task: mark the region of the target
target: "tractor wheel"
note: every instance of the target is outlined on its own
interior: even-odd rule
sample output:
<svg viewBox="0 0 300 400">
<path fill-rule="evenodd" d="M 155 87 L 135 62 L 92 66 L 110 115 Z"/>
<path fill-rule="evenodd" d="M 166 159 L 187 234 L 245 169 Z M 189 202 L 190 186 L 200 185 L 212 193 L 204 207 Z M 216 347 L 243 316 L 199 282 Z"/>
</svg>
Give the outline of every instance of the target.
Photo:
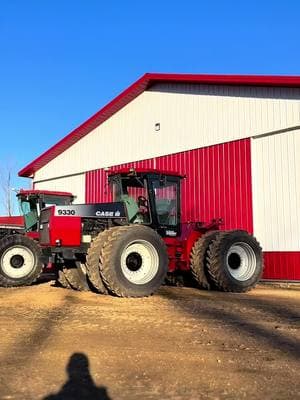
<svg viewBox="0 0 300 400">
<path fill-rule="evenodd" d="M 111 228 L 111 229 L 100 232 L 96 238 L 93 241 L 88 251 L 86 259 L 86 263 L 87 273 L 90 281 L 96 291 L 101 294 L 108 294 L 108 290 L 103 282 L 100 272 L 100 254 L 102 250 L 103 245 L 106 241 L 108 236 L 112 230 L 117 228 Z"/>
<path fill-rule="evenodd" d="M 108 235 L 100 254 L 100 267 L 101 275 L 105 284 L 110 291 L 117 296 L 122 297 L 141 297 L 148 296 L 155 292 L 163 283 L 168 270 L 168 257 L 165 243 L 155 231 L 148 227 L 140 225 L 130 225 L 108 230 Z"/>
<path fill-rule="evenodd" d="M 68 289 L 72 289 L 72 288 L 68 281 L 67 280 L 65 275 L 63 271 L 61 270 L 58 271 L 58 276 L 57 281 L 62 287 Z"/>
<path fill-rule="evenodd" d="M 70 262 L 66 262 L 66 263 L 63 269 L 64 277 L 65 275 L 66 280 L 71 287 L 72 288 L 79 291 L 89 291 L 90 289 L 87 274 L 85 265 L 79 262 L 71 261 Z"/>
<path fill-rule="evenodd" d="M 263 268 L 263 259 L 262 250 L 256 239 L 245 231 L 237 230 L 220 232 L 217 236 L 215 240 L 210 244 L 207 257 L 207 267 L 211 278 L 218 288 L 224 291 L 231 292 L 245 292 L 253 288 L 262 276 Z"/>
<path fill-rule="evenodd" d="M 43 265 L 39 258 L 42 256 L 41 250 L 37 243 L 32 239 L 20 234 L 14 234 L 16 235 L 6 236 L 0 242 L 0 286 L 7 287 L 11 287 L 26 286 L 32 284 L 40 275 L 43 269 Z"/>
<path fill-rule="evenodd" d="M 220 231 L 212 231 L 206 233 L 197 240 L 194 245 L 192 249 L 190 259 L 191 271 L 194 278 L 201 288 L 205 289 L 210 290 L 212 284 L 212 280 L 211 280 L 207 270 L 207 265 L 206 259 L 209 247 L 212 241 L 215 240 L 219 232 Z"/>
</svg>

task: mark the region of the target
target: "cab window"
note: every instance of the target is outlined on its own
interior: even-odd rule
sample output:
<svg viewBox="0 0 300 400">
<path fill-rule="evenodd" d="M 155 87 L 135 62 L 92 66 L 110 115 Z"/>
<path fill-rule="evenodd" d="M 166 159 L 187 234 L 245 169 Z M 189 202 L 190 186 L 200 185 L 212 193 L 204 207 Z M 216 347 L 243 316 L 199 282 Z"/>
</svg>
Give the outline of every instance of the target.
<svg viewBox="0 0 300 400">
<path fill-rule="evenodd" d="M 148 196 L 147 181 L 138 177 L 122 177 L 121 181 L 117 179 L 112 180 L 112 185 L 113 201 L 120 201 L 124 202 L 126 207 L 129 220 L 129 222 L 134 223 L 151 224 L 150 212 L 150 208 Z"/>
<path fill-rule="evenodd" d="M 35 230 L 38 219 L 38 214 L 36 204 L 37 203 L 29 201 L 22 201 L 21 204 L 21 210 L 25 220 L 25 225 L 27 230 Z"/>
<path fill-rule="evenodd" d="M 44 208 L 49 207 L 55 205 L 69 205 L 71 204 L 71 200 L 70 197 L 54 196 L 44 196 L 42 204 L 42 208 Z"/>
<path fill-rule="evenodd" d="M 159 224 L 164 225 L 168 225 L 173 226 L 177 225 L 177 209 L 178 211 L 177 196 L 178 186 L 177 182 L 166 179 L 162 180 L 157 179 L 153 181 L 153 189 L 155 200 L 156 211 Z"/>
</svg>

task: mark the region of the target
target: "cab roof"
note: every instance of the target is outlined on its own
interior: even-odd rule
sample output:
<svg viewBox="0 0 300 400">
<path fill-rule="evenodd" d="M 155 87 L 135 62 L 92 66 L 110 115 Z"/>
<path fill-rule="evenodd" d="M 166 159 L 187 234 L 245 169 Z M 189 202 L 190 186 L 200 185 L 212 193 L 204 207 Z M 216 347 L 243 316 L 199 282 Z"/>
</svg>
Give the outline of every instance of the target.
<svg viewBox="0 0 300 400">
<path fill-rule="evenodd" d="M 54 196 L 69 197 L 74 197 L 74 195 L 72 193 L 68 192 L 52 191 L 46 190 L 37 190 L 31 189 L 27 190 L 21 189 L 17 195 L 18 196 L 36 196 L 45 195 L 50 196 L 50 195 Z"/>
<path fill-rule="evenodd" d="M 118 174 L 125 175 L 129 175 L 133 176 L 136 174 L 150 174 L 165 175 L 174 176 L 178 177 L 183 178 L 186 176 L 179 173 L 180 172 L 164 170 L 149 168 L 121 168 L 119 169 L 115 169 L 109 170 L 107 171 L 109 176 L 120 175 Z"/>
</svg>

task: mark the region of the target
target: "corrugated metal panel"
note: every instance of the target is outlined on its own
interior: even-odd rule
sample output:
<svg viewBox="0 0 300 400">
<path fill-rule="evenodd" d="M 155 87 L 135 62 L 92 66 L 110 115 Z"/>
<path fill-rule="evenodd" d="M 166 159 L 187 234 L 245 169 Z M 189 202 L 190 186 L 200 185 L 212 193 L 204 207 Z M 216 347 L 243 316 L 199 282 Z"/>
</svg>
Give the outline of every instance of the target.
<svg viewBox="0 0 300 400">
<path fill-rule="evenodd" d="M 175 171 L 187 175 L 182 188 L 182 198 L 183 222 L 194 221 L 208 221 L 213 218 L 223 217 L 225 224 L 223 229 L 230 229 L 241 228 L 253 233 L 253 222 L 251 176 L 251 141 L 247 139 L 233 142 L 142 161 L 120 165 L 119 167 L 146 167 Z M 274 224 L 278 224 L 278 219 L 270 216 L 276 211 L 271 207 L 278 207 L 277 203 L 272 204 L 272 197 L 277 199 L 276 185 L 265 177 L 277 171 L 264 149 L 260 149 L 260 162 L 255 163 L 255 174 L 254 178 L 256 191 L 254 198 L 260 214 L 256 216 L 256 221 L 259 217 L 260 226 L 264 227 L 264 231 L 259 230 L 256 224 L 255 234 L 265 250 L 269 250 L 268 245 L 276 250 L 275 246 L 279 246 L 286 228 L 275 225 L 278 238 L 271 234 Z M 285 279 L 296 280 L 300 279 L 300 252 L 287 252 L 265 251 L 264 279 Z M 87 173 L 86 188 L 86 202 L 101 201 L 109 201 L 109 197 L 103 193 L 106 182 L 106 173 L 102 169 Z M 296 172 L 295 181 L 288 180 L 288 185 L 292 185 L 297 194 L 298 208 L 295 213 L 299 213 L 299 164 Z M 289 147 L 290 159 L 297 158 L 299 153 L 296 142 L 294 149 Z M 278 188 L 282 195 L 287 188 L 279 185 Z M 268 194 L 268 198 L 263 201 L 264 191 Z M 283 158 L 288 159 L 288 154 L 282 154 L 281 163 Z M 257 176 L 264 176 L 263 181 L 258 181 Z M 281 171 L 285 168 L 289 170 L 286 165 L 280 167 Z M 295 225 L 299 228 L 299 224 L 294 220 Z M 269 241 L 276 240 L 274 245 Z M 283 180 L 287 179 L 286 175 L 283 175 Z M 299 140 L 299 134 L 294 140 Z M 257 149 L 255 145 L 256 156 L 257 160 Z M 286 152 L 288 147 L 283 146 Z M 262 143 L 260 138 L 257 143 Z M 298 233 L 296 240 L 300 237 Z"/>
<path fill-rule="evenodd" d="M 300 137 L 300 130 L 253 139 L 252 146 L 253 201 L 254 215 L 254 230 L 257 236 L 260 240 L 264 249 L 269 252 L 280 251 L 287 252 L 300 251 Z"/>
<path fill-rule="evenodd" d="M 107 186 L 107 172 L 103 169 L 97 169 L 99 170 L 90 171 L 86 173 L 86 177 L 85 196 L 86 203 L 91 203 L 111 201 L 111 195 L 108 187 Z M 117 170 L 124 168 L 154 168 L 154 160 L 150 159 L 151 160 L 145 160 L 122 164 L 112 167 Z"/>
<path fill-rule="evenodd" d="M 271 279 L 294 280 L 300 280 L 300 252 L 265 252 L 264 254 L 265 268 L 263 277 L 266 279 Z"/>
<path fill-rule="evenodd" d="M 76 197 L 74 203 L 80 204 L 85 202 L 85 174 L 81 174 L 79 175 L 71 176 L 62 178 L 44 181 L 39 182 L 35 182 L 34 188 L 38 190 L 38 189 L 42 190 L 65 191 L 72 192 Z"/>
<path fill-rule="evenodd" d="M 123 164 L 113 168 L 134 167 L 155 168 L 165 170 L 177 171 L 188 176 L 183 182 L 182 193 L 182 216 L 183 222 L 194 221 L 209 221 L 214 218 L 224 218 L 224 229 L 242 228 L 252 232 L 253 228 L 252 223 L 251 169 L 250 140 L 246 139 L 233 142 L 166 156 L 132 163 Z M 105 194 L 106 174 L 103 169 L 86 173 L 86 202 L 109 201 L 109 196 Z"/>
<path fill-rule="evenodd" d="M 252 232 L 251 168 L 250 155 L 250 139 L 237 141 L 228 143 L 185 152 L 163 157 L 156 158 L 156 168 L 161 169 L 179 170 L 180 173 L 187 173 L 187 179 L 183 181 L 182 197 L 183 221 L 209 221 L 214 218 L 223 218 L 225 224 L 224 229 L 242 228 Z"/>
<path fill-rule="evenodd" d="M 287 88 L 227 86 L 194 84 L 155 84 L 150 90 L 144 92 L 91 132 L 42 168 L 36 172 L 35 180 L 42 180 L 52 177 L 61 176 L 63 170 L 65 175 L 102 168 L 139 159 L 146 159 L 240 139 L 300 124 L 300 88 Z M 160 131 L 155 131 L 155 123 L 160 123 Z"/>
</svg>

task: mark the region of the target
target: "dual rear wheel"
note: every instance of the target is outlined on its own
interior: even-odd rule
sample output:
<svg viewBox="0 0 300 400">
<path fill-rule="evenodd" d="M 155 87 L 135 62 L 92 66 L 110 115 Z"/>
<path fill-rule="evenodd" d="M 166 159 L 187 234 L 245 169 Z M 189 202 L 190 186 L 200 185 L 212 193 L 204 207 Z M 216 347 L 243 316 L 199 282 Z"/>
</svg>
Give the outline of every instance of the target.
<svg viewBox="0 0 300 400">
<path fill-rule="evenodd" d="M 168 269 L 168 258 L 165 244 L 161 238 L 153 229 L 140 225 L 130 225 L 126 226 L 112 228 L 99 234 L 92 244 L 88 251 L 86 263 L 89 278 L 95 288 L 104 293 L 111 293 L 120 297 L 141 297 L 148 296 L 155 292 L 164 282 Z"/>
<path fill-rule="evenodd" d="M 254 287 L 262 276 L 263 268 L 263 261 L 262 250 L 256 239 L 245 231 L 239 230 L 210 232 L 204 235 L 195 243 L 191 253 L 191 269 L 194 277 L 200 286 L 207 289 L 214 287 L 222 291 L 235 292 L 245 292 Z"/>
<path fill-rule="evenodd" d="M 71 261 L 66 261 L 62 268 L 58 270 L 58 274 L 57 279 L 58 283 L 63 287 L 69 289 L 74 289 L 80 291 L 86 291 L 90 290 L 91 286 L 87 273 L 86 268 L 84 263 L 77 261 L 69 260 Z"/>
</svg>

